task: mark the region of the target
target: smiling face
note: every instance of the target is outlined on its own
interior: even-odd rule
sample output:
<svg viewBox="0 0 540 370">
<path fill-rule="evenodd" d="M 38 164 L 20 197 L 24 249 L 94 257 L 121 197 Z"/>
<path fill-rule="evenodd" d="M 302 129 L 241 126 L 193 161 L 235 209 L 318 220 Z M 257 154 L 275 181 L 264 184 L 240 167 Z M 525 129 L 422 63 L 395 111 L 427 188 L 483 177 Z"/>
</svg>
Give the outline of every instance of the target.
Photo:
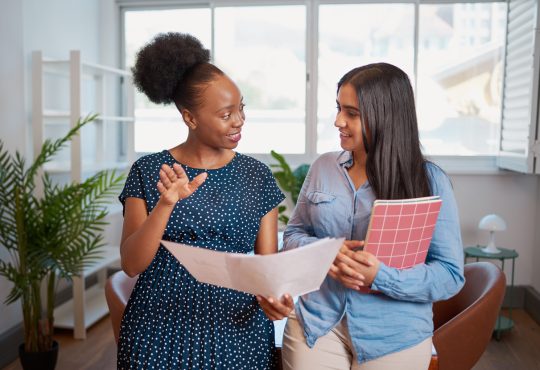
<svg viewBox="0 0 540 370">
<path fill-rule="evenodd" d="M 339 129 L 340 137 L 340 143 L 343 150 L 355 152 L 365 152 L 362 136 L 362 123 L 360 117 L 357 94 L 355 88 L 350 83 L 346 83 L 339 88 L 336 102 L 337 104 L 337 113 L 334 125 Z"/>
<path fill-rule="evenodd" d="M 184 120 L 191 130 L 190 135 L 194 135 L 201 143 L 216 149 L 232 149 L 236 148 L 241 138 L 241 130 L 245 119 L 243 98 L 238 88 L 230 78 L 225 75 L 218 75 L 215 79 L 211 81 L 203 87 L 203 100 L 201 105 L 197 109 L 192 112 L 186 109 L 182 110 Z"/>
</svg>

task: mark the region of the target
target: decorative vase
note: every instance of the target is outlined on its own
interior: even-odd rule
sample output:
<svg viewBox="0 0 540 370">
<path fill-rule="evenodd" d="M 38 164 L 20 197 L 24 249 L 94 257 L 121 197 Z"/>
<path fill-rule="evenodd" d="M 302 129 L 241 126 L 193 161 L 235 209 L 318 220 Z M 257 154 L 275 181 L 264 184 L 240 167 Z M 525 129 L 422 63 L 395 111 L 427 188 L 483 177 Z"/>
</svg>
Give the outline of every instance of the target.
<svg viewBox="0 0 540 370">
<path fill-rule="evenodd" d="M 51 349 L 47 351 L 41 352 L 26 352 L 24 346 L 23 342 L 19 347 L 19 356 L 22 367 L 25 370 L 54 370 L 56 365 L 58 355 L 59 345 L 57 341 L 53 341 L 53 345 Z"/>
</svg>

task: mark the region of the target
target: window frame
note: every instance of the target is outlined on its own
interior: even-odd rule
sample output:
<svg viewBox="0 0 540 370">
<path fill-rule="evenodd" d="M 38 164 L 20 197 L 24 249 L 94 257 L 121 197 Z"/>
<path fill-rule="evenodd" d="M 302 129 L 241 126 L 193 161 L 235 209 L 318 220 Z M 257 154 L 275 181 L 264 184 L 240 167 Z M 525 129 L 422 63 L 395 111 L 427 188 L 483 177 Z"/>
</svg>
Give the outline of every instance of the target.
<svg viewBox="0 0 540 370">
<path fill-rule="evenodd" d="M 296 5 L 306 5 L 306 65 L 305 104 L 306 108 L 305 129 L 305 152 L 301 154 L 284 154 L 292 167 L 305 163 L 312 163 L 317 157 L 317 109 L 318 79 L 319 5 L 344 4 L 414 4 L 414 54 L 413 58 L 414 74 L 411 79 L 415 95 L 417 90 L 419 26 L 419 15 L 420 5 L 429 4 L 484 3 L 500 2 L 506 4 L 508 0 L 386 0 L 379 1 L 371 0 L 292 0 L 288 1 L 280 0 L 187 0 L 116 0 L 119 10 L 120 22 L 120 43 L 121 51 L 120 63 L 125 67 L 125 13 L 129 11 L 146 10 L 209 8 L 211 13 L 211 51 L 214 50 L 215 31 L 214 26 L 214 13 L 216 7 L 230 7 Z M 508 172 L 499 168 L 497 162 L 499 153 L 491 155 L 431 155 L 427 154 L 427 158 L 437 163 L 450 174 L 504 174 Z M 245 153 L 268 164 L 276 162 L 270 154 Z M 499 128 L 499 142 L 501 128 Z M 147 153 L 137 153 L 142 155 Z"/>
</svg>

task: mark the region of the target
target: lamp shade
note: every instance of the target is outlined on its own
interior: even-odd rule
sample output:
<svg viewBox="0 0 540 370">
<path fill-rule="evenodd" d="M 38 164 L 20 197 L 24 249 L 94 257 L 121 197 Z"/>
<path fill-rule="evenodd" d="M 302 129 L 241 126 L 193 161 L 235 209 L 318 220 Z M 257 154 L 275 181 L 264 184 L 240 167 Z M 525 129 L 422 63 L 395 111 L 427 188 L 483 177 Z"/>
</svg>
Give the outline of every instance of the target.
<svg viewBox="0 0 540 370">
<path fill-rule="evenodd" d="M 484 216 L 480 221 L 478 227 L 483 230 L 494 231 L 499 231 L 506 230 L 506 222 L 499 216 L 495 214 L 491 214 Z"/>
<path fill-rule="evenodd" d="M 490 239 L 488 245 L 481 249 L 483 252 L 491 254 L 500 253 L 501 251 L 496 247 L 495 242 L 495 231 L 501 231 L 506 229 L 506 222 L 499 216 L 495 214 L 490 214 L 483 217 L 480 221 L 478 227 L 482 230 L 486 230 L 490 232 Z"/>
</svg>

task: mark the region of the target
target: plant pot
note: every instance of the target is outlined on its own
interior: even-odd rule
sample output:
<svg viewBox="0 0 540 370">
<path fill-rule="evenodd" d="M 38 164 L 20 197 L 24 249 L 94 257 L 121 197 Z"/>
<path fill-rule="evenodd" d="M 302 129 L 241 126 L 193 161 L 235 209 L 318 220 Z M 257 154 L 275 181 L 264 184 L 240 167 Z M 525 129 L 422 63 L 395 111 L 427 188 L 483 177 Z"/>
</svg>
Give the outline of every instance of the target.
<svg viewBox="0 0 540 370">
<path fill-rule="evenodd" d="M 26 352 L 24 347 L 24 343 L 19 346 L 19 356 L 22 367 L 25 370 L 54 370 L 56 365 L 58 355 L 59 345 L 57 341 L 53 341 L 53 346 L 49 351 L 41 352 Z"/>
</svg>

